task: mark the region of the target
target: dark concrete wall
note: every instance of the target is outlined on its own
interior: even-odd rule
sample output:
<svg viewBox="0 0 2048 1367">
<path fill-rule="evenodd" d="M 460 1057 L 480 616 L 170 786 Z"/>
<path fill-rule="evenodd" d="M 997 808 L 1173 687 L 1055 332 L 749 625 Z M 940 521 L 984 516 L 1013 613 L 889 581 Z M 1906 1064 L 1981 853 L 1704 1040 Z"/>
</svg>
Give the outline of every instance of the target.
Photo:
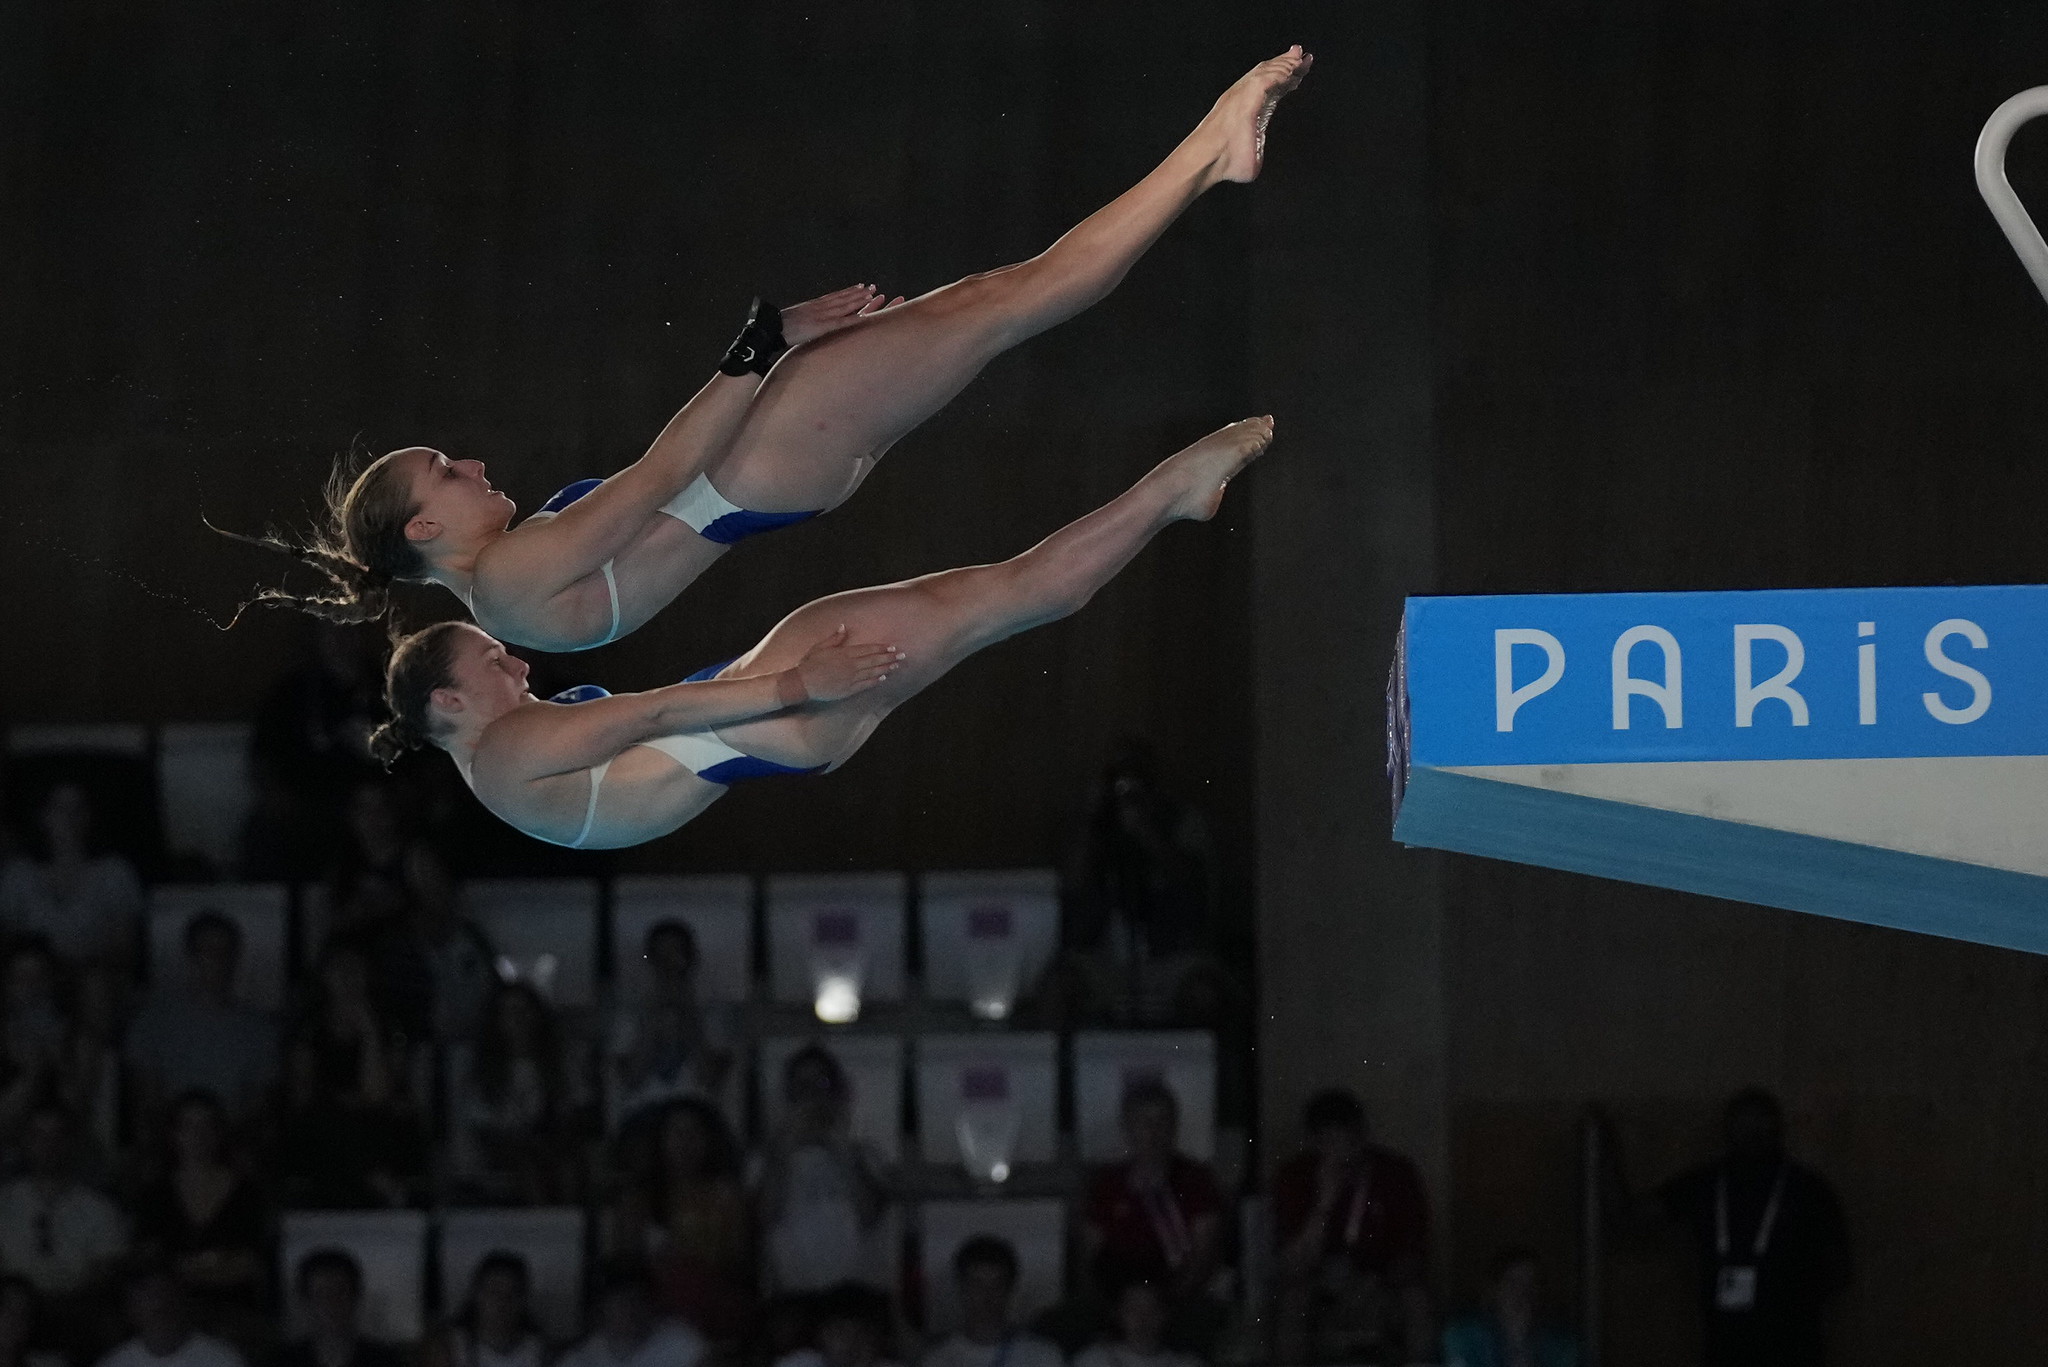
<svg viewBox="0 0 2048 1367">
<path fill-rule="evenodd" d="M 1427 590 L 1435 580 L 1426 37 L 1422 6 L 1402 3 L 1301 19 L 1317 51 L 1316 85 L 1276 121 L 1276 153 L 1258 204 L 1253 326 L 1256 395 L 1279 416 L 1276 449 L 1256 475 L 1254 569 L 1264 1132 L 1273 1153 L 1285 1152 L 1301 1102 L 1318 1087 L 1347 1083 L 1367 1101 L 1380 1135 L 1421 1161 L 1440 1199 L 1450 1194 L 1438 861 L 1392 845 L 1383 730 L 1386 668 L 1404 594 Z"/>
</svg>

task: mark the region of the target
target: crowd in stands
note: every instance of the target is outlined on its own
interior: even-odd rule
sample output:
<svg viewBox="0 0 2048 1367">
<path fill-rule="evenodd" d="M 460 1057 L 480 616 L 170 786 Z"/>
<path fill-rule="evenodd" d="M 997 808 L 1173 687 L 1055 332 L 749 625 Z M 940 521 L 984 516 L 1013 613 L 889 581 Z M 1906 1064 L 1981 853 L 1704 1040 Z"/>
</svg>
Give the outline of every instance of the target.
<svg viewBox="0 0 2048 1367">
<path fill-rule="evenodd" d="M 683 920 L 656 920 L 645 933 L 637 988 L 571 1014 L 506 964 L 464 910 L 460 878 L 436 840 L 432 784 L 388 780 L 360 754 L 375 708 L 374 667 L 359 638 L 338 632 L 272 695 L 256 724 L 249 872 L 300 881 L 307 967 L 268 1012 L 237 996 L 244 934 L 235 918 L 201 907 L 179 926 L 176 964 L 144 962 L 144 880 L 98 833 L 91 785 L 57 778 L 24 806 L 0 858 L 0 1367 L 695 1367 L 700 1361 L 790 1367 L 1192 1367 L 1204 1361 L 1451 1362 L 1467 1367 L 1566 1367 L 1578 1350 L 1540 1314 L 1535 1254 L 1504 1251 L 1476 1314 L 1447 1318 L 1431 1295 L 1430 1206 L 1417 1165 L 1375 1141 L 1358 1098 L 1333 1089 L 1308 1101 L 1300 1153 L 1274 1163 L 1262 1231 L 1239 1218 L 1251 1183 L 1185 1151 L 1180 1096 L 1153 1076 L 1128 1080 L 1120 1099 L 1124 1158 L 1071 1175 L 1072 1253 L 1063 1295 L 1019 1314 L 1020 1252 L 992 1232 L 967 1237 L 941 1266 L 920 1266 L 899 1221 L 908 1199 L 893 1163 L 854 1135 L 852 1083 L 833 1051 L 812 1043 L 789 1054 L 751 1144 L 742 1141 L 748 1028 L 739 1011 L 698 997 L 698 943 Z M 1150 752 L 1133 744 L 1108 765 L 1070 867 L 1062 949 L 1041 986 L 1057 1018 L 1209 1026 L 1249 1034 L 1241 989 L 1216 968 L 1217 876 L 1199 810 L 1166 787 Z M 1667 1185 L 1650 1205 L 1719 1250 L 1706 1314 L 1738 1318 L 1735 1361 L 1765 1363 L 1744 1298 L 1800 1333 L 1846 1276 L 1846 1236 L 1827 1184 L 1782 1157 L 1782 1122 L 1757 1094 L 1731 1111 L 1729 1157 Z M 543 1329 L 526 1259 L 496 1250 L 437 1296 L 440 1311 L 423 1340 L 400 1348 L 364 1329 L 365 1268 L 346 1248 L 318 1248 L 280 1267 L 280 1214 L 292 1210 L 578 1207 L 590 1214 L 582 1337 Z"/>
</svg>

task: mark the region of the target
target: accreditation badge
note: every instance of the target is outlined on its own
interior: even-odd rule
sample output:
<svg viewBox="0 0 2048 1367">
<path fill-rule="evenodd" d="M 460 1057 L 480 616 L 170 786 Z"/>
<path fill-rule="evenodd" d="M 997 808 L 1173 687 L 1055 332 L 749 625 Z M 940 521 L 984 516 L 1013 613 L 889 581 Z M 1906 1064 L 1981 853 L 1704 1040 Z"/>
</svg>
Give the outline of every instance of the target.
<svg viewBox="0 0 2048 1367">
<path fill-rule="evenodd" d="M 1755 1309 L 1758 1269 L 1753 1265 L 1731 1265 L 1720 1266 L 1716 1282 L 1715 1305 L 1717 1310 L 1725 1312 L 1747 1312 Z"/>
</svg>

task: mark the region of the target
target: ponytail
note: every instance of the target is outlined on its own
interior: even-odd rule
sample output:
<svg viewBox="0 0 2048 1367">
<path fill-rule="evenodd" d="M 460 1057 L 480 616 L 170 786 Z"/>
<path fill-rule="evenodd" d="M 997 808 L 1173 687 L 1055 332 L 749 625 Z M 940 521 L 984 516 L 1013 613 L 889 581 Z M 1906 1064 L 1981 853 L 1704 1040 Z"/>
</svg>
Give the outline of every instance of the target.
<svg viewBox="0 0 2048 1367">
<path fill-rule="evenodd" d="M 286 555 L 315 570 L 326 580 L 325 590 L 297 595 L 280 586 L 266 587 L 236 611 L 235 620 L 252 605 L 294 608 L 335 623 L 354 624 L 388 616 L 393 582 L 423 578 L 427 564 L 405 535 L 405 527 L 419 510 L 393 473 L 390 454 L 355 472 L 347 460 L 336 460 L 322 491 L 325 510 L 320 523 L 303 542 L 269 530 L 255 537 L 204 524 L 224 537 Z"/>
<path fill-rule="evenodd" d="M 439 740 L 432 712 L 432 695 L 436 690 L 453 686 L 451 666 L 456 635 L 466 625 L 460 621 L 444 621 L 394 640 L 385 672 L 385 702 L 392 717 L 374 730 L 368 741 L 372 755 L 388 770 L 409 750 L 423 748 Z"/>
</svg>

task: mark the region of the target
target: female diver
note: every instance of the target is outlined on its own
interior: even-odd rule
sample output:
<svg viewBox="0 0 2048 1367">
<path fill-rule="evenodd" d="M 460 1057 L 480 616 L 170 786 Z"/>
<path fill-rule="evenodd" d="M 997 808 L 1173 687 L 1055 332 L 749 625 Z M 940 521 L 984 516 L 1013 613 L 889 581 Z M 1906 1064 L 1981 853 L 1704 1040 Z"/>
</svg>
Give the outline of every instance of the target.
<svg viewBox="0 0 2048 1367">
<path fill-rule="evenodd" d="M 600 646 L 640 627 L 739 539 L 833 509 L 852 494 L 890 446 L 957 394 L 996 355 L 1104 298 L 1163 230 L 1198 196 L 1219 182 L 1250 182 L 1261 170 L 1266 124 L 1277 101 L 1300 81 L 1313 59 L 1296 46 L 1237 80 L 1179 146 L 1142 181 L 1030 260 L 969 277 L 907 302 L 888 303 L 863 286 L 812 301 L 791 318 L 759 305 L 715 378 L 674 417 L 639 461 L 607 479 L 573 483 L 513 528 L 514 503 L 488 483 L 483 463 L 416 446 L 387 453 L 347 484 L 338 471 L 328 490 L 329 530 L 308 548 L 264 541 L 296 554 L 332 579 L 331 591 L 306 597 L 268 589 L 256 600 L 296 606 L 345 621 L 381 616 L 393 580 L 440 583 L 466 602 L 480 628 L 508 642 L 551 652 Z"/>
<path fill-rule="evenodd" d="M 1271 442 L 1272 420 L 1268 417 L 1232 423 L 1164 461 L 1119 497 L 1008 561 L 941 572 L 889 585 L 834 594 L 796 609 L 746 654 L 666 687 L 618 696 L 587 685 L 542 702 L 525 690 L 529 667 L 477 626 L 443 622 L 400 640 L 386 668 L 386 699 L 393 715 L 371 742 L 387 765 L 406 749 L 432 745 L 446 750 L 485 807 L 534 838 L 576 848 L 617 848 L 652 841 L 691 820 L 741 778 L 827 770 L 846 762 L 891 711 L 979 649 L 1077 611 L 1168 523 L 1213 517 L 1228 481 Z"/>
</svg>

